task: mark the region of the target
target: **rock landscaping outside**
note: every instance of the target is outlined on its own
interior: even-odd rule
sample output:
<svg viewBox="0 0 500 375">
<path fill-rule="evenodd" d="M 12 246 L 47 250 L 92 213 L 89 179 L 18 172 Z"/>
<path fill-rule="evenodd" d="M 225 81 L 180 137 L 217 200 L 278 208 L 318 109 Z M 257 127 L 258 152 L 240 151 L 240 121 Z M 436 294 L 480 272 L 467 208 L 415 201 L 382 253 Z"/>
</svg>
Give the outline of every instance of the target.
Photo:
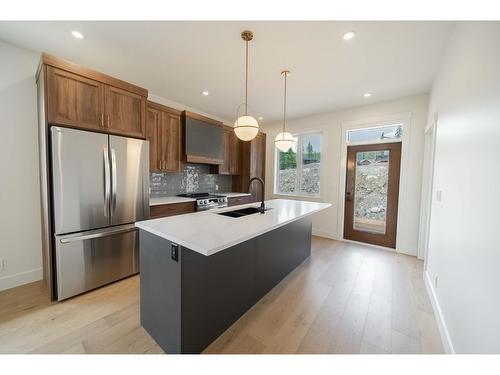
<svg viewBox="0 0 500 375">
<path fill-rule="evenodd" d="M 314 195 L 315 194 L 319 194 L 320 182 L 320 163 L 311 163 L 309 164 L 305 164 L 302 171 L 302 180 L 300 188 L 302 193 Z M 295 193 L 297 173 L 296 168 L 287 168 L 279 171 L 279 190 L 283 193 Z"/>
<path fill-rule="evenodd" d="M 356 165 L 355 208 L 355 217 L 373 220 L 385 220 L 386 216 L 387 200 L 388 162 L 374 162 L 366 165 Z"/>
</svg>

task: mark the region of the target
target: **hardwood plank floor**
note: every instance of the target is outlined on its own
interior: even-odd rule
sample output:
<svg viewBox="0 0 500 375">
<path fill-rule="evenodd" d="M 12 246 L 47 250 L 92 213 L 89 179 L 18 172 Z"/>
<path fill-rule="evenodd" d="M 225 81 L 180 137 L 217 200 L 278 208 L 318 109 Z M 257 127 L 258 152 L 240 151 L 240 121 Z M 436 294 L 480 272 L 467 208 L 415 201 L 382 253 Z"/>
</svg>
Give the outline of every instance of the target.
<svg viewBox="0 0 500 375">
<path fill-rule="evenodd" d="M 399 353 L 443 353 L 438 330 L 422 277 L 423 263 L 416 258 L 360 245 L 313 237 L 313 255 L 293 271 L 206 349 L 204 353 L 363 353 L 376 354 Z M 164 353 L 140 325 L 139 314 L 139 276 L 135 276 L 59 303 L 51 303 L 46 300 L 41 283 L 34 283 L 0 293 L 0 353 Z"/>
</svg>

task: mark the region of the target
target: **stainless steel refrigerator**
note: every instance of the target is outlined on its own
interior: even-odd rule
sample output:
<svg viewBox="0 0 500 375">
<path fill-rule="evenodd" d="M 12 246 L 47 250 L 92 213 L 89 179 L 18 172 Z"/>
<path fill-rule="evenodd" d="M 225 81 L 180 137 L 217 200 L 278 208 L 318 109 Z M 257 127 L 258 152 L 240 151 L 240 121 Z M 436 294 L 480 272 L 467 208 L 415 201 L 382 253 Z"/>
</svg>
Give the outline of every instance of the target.
<svg viewBox="0 0 500 375">
<path fill-rule="evenodd" d="M 137 139 L 52 126 L 51 137 L 54 240 L 57 294 L 57 299 L 61 300 L 139 272 L 138 235 L 133 222 L 149 218 L 149 145 L 147 141 Z"/>
</svg>

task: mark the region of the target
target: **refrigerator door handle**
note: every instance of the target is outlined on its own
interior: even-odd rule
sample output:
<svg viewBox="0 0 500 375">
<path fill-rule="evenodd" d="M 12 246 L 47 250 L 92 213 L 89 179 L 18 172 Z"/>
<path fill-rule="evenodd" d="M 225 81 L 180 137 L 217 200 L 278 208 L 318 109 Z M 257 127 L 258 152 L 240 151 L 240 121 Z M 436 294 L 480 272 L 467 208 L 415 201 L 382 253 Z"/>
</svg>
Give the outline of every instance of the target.
<svg viewBox="0 0 500 375">
<path fill-rule="evenodd" d="M 109 230 L 104 232 L 94 233 L 86 235 L 77 236 L 65 238 L 60 239 L 59 241 L 64 244 L 73 242 L 78 241 L 82 241 L 90 239 L 105 237 L 109 236 L 128 232 L 134 231 L 137 229 L 134 227 L 130 227 L 126 228 L 122 228 L 114 230 Z"/>
<path fill-rule="evenodd" d="M 112 186 L 111 207 L 111 215 L 113 214 L 116 208 L 116 200 L 117 184 L 116 155 L 115 151 L 112 147 L 111 150 L 111 172 Z"/>
<path fill-rule="evenodd" d="M 104 190 L 105 194 L 104 199 L 104 216 L 108 216 L 109 209 L 111 182 L 110 170 L 109 155 L 109 151 L 107 147 L 106 146 L 103 150 L 104 173 Z"/>
</svg>

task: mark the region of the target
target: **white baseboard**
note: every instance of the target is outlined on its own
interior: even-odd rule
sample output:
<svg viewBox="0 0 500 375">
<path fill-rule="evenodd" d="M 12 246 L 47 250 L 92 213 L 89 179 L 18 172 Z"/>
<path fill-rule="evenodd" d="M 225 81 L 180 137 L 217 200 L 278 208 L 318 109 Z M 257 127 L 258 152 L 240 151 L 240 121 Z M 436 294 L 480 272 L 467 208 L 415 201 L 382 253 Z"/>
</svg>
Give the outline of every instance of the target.
<svg viewBox="0 0 500 375">
<path fill-rule="evenodd" d="M 441 309 L 434 289 L 433 284 L 427 271 L 424 271 L 424 279 L 427 291 L 433 308 L 434 314 L 439 330 L 443 346 L 446 353 L 451 354 L 455 354 L 455 352 L 451 338 Z"/>
<path fill-rule="evenodd" d="M 337 240 L 341 240 L 336 232 L 326 231 L 322 230 L 318 230 L 313 228 L 312 230 L 312 234 L 316 236 Z"/>
<path fill-rule="evenodd" d="M 0 291 L 9 289 L 25 284 L 41 280 L 43 279 L 43 268 L 38 268 L 32 270 L 26 271 L 11 275 L 0 277 Z"/>
</svg>

